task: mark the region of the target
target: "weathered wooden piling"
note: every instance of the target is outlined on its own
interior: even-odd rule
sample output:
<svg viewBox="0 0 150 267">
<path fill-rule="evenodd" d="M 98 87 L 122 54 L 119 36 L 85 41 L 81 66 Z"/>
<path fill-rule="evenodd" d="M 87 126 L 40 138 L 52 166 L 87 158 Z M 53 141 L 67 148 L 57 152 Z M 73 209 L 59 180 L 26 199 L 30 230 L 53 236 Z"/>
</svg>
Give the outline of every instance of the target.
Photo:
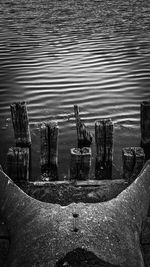
<svg viewBox="0 0 150 267">
<path fill-rule="evenodd" d="M 53 181 L 58 180 L 58 134 L 59 128 L 57 122 L 53 121 L 45 123 L 43 123 L 41 127 L 41 175 L 43 180 L 49 180 Z"/>
<path fill-rule="evenodd" d="M 31 145 L 31 137 L 30 132 L 28 115 L 27 111 L 27 107 L 25 102 L 17 102 L 19 103 L 15 103 L 10 106 L 11 108 L 12 121 L 14 130 L 14 134 L 15 138 L 16 146 L 23 147 L 30 147 Z"/>
<path fill-rule="evenodd" d="M 19 102 L 11 104 L 10 106 L 11 110 L 12 122 L 14 130 L 15 142 L 16 146 L 18 147 L 25 148 L 29 148 L 29 159 L 28 157 L 29 163 L 29 180 L 31 177 L 31 138 L 29 122 L 27 108 L 26 103 L 24 100 L 23 102 Z"/>
<path fill-rule="evenodd" d="M 129 180 L 132 175 L 134 167 L 134 162 L 135 164 L 134 159 L 135 161 L 134 156 L 133 149 L 130 147 L 126 147 L 128 148 L 123 148 L 122 151 L 123 168 L 123 179 L 127 180 L 125 181 L 129 181 Z"/>
<path fill-rule="evenodd" d="M 89 178 L 91 163 L 91 148 L 87 147 L 83 147 L 85 148 L 75 148 L 71 149 L 71 156 L 70 173 L 70 179 L 73 180 L 88 180 Z"/>
<path fill-rule="evenodd" d="M 98 179 L 111 179 L 112 177 L 112 170 L 113 150 L 113 124 L 111 119 L 102 119 L 95 122 L 95 135 L 96 149 L 96 153 L 95 172 L 95 178 Z"/>
<path fill-rule="evenodd" d="M 141 103 L 141 146 L 144 150 L 145 156 L 145 160 L 148 160 L 150 157 L 150 102 L 147 102 L 145 101 Z"/>
<path fill-rule="evenodd" d="M 90 146 L 92 142 L 93 137 L 92 135 L 87 129 L 85 125 L 81 120 L 79 114 L 79 109 L 78 105 L 74 105 L 74 110 L 76 122 L 77 133 L 78 147 L 81 148 L 86 147 L 90 147 Z"/>
<path fill-rule="evenodd" d="M 126 147 L 128 148 L 123 148 L 122 152 L 123 164 L 123 179 L 124 179 L 130 183 L 132 183 L 136 178 L 140 172 L 144 164 L 145 156 L 143 149 L 140 147 Z"/>
<path fill-rule="evenodd" d="M 14 181 L 17 183 L 21 182 L 22 181 L 28 181 L 29 179 L 29 148 L 14 147 L 10 147 L 7 156 L 7 173 L 12 179 Z"/>
</svg>

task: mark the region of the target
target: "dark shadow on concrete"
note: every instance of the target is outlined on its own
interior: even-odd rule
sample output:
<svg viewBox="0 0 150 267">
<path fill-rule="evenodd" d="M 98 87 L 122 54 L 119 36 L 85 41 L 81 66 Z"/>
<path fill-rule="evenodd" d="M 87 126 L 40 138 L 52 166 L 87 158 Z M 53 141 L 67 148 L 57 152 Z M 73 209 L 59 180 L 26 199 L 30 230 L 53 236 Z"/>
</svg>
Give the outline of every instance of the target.
<svg viewBox="0 0 150 267">
<path fill-rule="evenodd" d="M 64 258 L 60 259 L 56 264 L 55 267 L 92 267 L 119 267 L 118 265 L 114 265 L 106 262 L 100 259 L 93 253 L 84 249 L 78 248 L 66 254 Z"/>
</svg>

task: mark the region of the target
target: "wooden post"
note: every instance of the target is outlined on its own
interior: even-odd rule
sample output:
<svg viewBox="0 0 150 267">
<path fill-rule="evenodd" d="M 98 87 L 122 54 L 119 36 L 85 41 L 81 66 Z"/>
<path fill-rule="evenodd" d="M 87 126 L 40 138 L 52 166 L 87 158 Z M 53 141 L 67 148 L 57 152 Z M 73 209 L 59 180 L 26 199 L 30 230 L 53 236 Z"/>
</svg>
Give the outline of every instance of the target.
<svg viewBox="0 0 150 267">
<path fill-rule="evenodd" d="M 15 103 L 10 106 L 11 108 L 12 121 L 14 129 L 14 133 L 15 137 L 16 146 L 23 147 L 30 147 L 31 143 L 31 138 L 29 124 L 28 116 L 27 111 L 26 103 L 24 102 L 17 102 L 19 103 Z"/>
<path fill-rule="evenodd" d="M 123 148 L 122 152 L 123 162 L 123 179 L 124 179 L 130 183 L 131 183 L 136 179 L 142 168 L 144 164 L 145 156 L 143 149 L 140 147 L 126 147 L 128 148 Z"/>
<path fill-rule="evenodd" d="M 95 172 L 95 178 L 100 180 L 107 179 L 111 179 L 112 177 L 112 170 L 113 150 L 113 124 L 111 120 L 112 119 L 102 119 L 100 120 L 95 122 L 95 135 L 96 149 L 96 153 Z"/>
<path fill-rule="evenodd" d="M 132 175 L 134 167 L 134 156 L 133 149 L 129 147 L 125 148 L 123 148 L 122 151 L 123 167 L 123 179 L 124 179 L 129 182 L 129 180 Z"/>
<path fill-rule="evenodd" d="M 40 160 L 41 168 L 41 175 L 46 178 L 46 175 L 48 178 L 49 174 L 48 163 L 49 158 L 48 160 L 49 151 L 48 153 L 49 148 L 48 135 L 48 128 L 46 124 L 42 124 L 41 127 L 40 131 L 41 133 L 41 156 Z"/>
<path fill-rule="evenodd" d="M 144 150 L 140 147 L 134 147 L 133 150 L 134 151 L 135 163 L 132 176 L 130 178 L 130 183 L 132 183 L 137 177 L 141 171 L 144 165 L 145 159 L 145 155 Z"/>
<path fill-rule="evenodd" d="M 76 122 L 77 134 L 78 144 L 78 148 L 89 147 L 90 147 L 93 138 L 91 133 L 87 130 L 85 124 L 81 122 L 81 120 L 79 114 L 79 109 L 78 105 L 74 105 L 74 110 Z"/>
<path fill-rule="evenodd" d="M 150 159 L 150 102 L 148 102 L 144 101 L 143 103 L 142 101 L 141 108 L 141 146 L 144 150 L 145 156 L 145 160 L 146 160 Z"/>
<path fill-rule="evenodd" d="M 13 147 L 9 149 L 7 156 L 7 173 L 10 178 L 16 182 L 24 181 L 28 181 L 29 179 L 29 148 L 27 148 Z"/>
<path fill-rule="evenodd" d="M 28 148 L 29 148 L 29 180 L 31 177 L 31 137 L 29 123 L 28 115 L 27 110 L 26 102 L 17 102 L 19 103 L 15 103 L 11 104 L 10 108 L 11 108 L 12 121 L 14 130 L 15 142 L 17 147 Z"/>
<path fill-rule="evenodd" d="M 52 181 L 58 180 L 58 134 L 59 128 L 57 124 L 57 122 L 51 121 L 52 122 L 44 123 L 41 127 L 41 170 L 42 180 L 47 180 L 47 181 L 51 180 Z"/>
<path fill-rule="evenodd" d="M 91 163 L 91 148 L 87 147 L 83 148 L 75 148 L 71 149 L 71 157 L 70 174 L 70 179 L 73 180 L 88 180 L 89 178 Z"/>
</svg>

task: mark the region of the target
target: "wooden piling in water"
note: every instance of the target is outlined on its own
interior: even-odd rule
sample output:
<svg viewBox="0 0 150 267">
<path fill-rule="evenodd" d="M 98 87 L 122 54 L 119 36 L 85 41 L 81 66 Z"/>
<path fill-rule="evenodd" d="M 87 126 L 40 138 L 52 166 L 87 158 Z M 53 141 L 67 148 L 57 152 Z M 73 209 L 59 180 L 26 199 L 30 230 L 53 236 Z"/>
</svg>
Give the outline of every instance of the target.
<svg viewBox="0 0 150 267">
<path fill-rule="evenodd" d="M 144 150 L 140 147 L 134 147 L 134 151 L 135 163 L 133 173 L 131 177 L 130 178 L 130 183 L 132 183 L 137 177 L 141 171 L 144 165 L 145 159 L 145 155 Z"/>
<path fill-rule="evenodd" d="M 14 134 L 15 138 L 16 147 L 27 148 L 29 148 L 29 180 L 31 177 L 31 137 L 29 123 L 27 108 L 26 103 L 24 100 L 23 102 L 19 102 L 11 104 L 10 106 L 11 110 L 12 122 L 14 130 Z"/>
<path fill-rule="evenodd" d="M 96 153 L 95 172 L 95 178 L 99 180 L 106 179 L 111 179 L 112 177 L 112 170 L 113 150 L 113 124 L 111 119 L 102 119 L 95 122 L 95 135 L 96 149 Z"/>
<path fill-rule="evenodd" d="M 125 148 L 123 148 L 122 151 L 123 168 L 123 179 L 126 179 L 124 180 L 129 181 L 129 180 L 132 175 L 134 166 L 134 155 L 133 150 L 129 147 Z"/>
<path fill-rule="evenodd" d="M 71 156 L 70 173 L 70 179 L 73 180 L 88 180 L 89 178 L 91 163 L 91 148 L 87 147 L 83 147 L 85 148 L 75 148 L 71 149 Z"/>
<path fill-rule="evenodd" d="M 78 105 L 74 105 L 74 110 L 76 122 L 77 133 L 78 147 L 78 148 L 89 147 L 90 147 L 93 138 L 92 135 L 87 129 L 84 123 L 82 122 L 81 121 L 79 113 L 79 109 Z"/>
<path fill-rule="evenodd" d="M 43 180 L 49 180 L 53 181 L 58 180 L 58 134 L 59 128 L 57 122 L 53 121 L 50 122 L 42 124 L 41 129 L 41 175 Z"/>
<path fill-rule="evenodd" d="M 123 148 L 122 152 L 123 164 L 123 179 L 124 179 L 129 182 L 129 184 L 133 182 L 136 178 L 140 172 L 144 164 L 145 159 L 145 155 L 143 149 L 140 147 L 126 147 L 128 148 Z"/>
<path fill-rule="evenodd" d="M 30 147 L 31 145 L 31 137 L 30 132 L 28 115 L 27 111 L 27 107 L 25 102 L 17 102 L 19 103 L 15 103 L 10 106 L 11 108 L 12 121 L 13 125 L 15 138 L 16 146 L 23 147 Z"/>
<path fill-rule="evenodd" d="M 146 160 L 150 159 L 150 102 L 147 102 L 145 101 L 141 103 L 141 146 L 144 150 L 145 156 L 145 160 Z"/>
<path fill-rule="evenodd" d="M 7 156 L 7 173 L 10 178 L 17 183 L 21 182 L 22 181 L 28 181 L 29 179 L 29 148 L 14 147 L 10 147 Z"/>
</svg>

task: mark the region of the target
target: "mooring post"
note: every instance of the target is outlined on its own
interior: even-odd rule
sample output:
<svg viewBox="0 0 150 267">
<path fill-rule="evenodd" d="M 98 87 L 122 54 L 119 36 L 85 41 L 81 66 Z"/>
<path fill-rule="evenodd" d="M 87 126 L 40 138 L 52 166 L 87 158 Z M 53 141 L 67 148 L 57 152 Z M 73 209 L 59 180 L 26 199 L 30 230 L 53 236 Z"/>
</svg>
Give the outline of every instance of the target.
<svg viewBox="0 0 150 267">
<path fill-rule="evenodd" d="M 92 135 L 87 129 L 84 123 L 82 122 L 81 121 L 79 114 L 79 109 L 78 105 L 74 105 L 74 110 L 76 122 L 77 133 L 78 145 L 79 148 L 88 147 L 90 147 L 93 138 Z"/>
<path fill-rule="evenodd" d="M 91 148 L 87 147 L 83 147 L 85 148 L 72 148 L 71 151 L 71 156 L 70 173 L 70 179 L 73 180 L 87 180 L 89 179 L 91 164 Z"/>
<path fill-rule="evenodd" d="M 141 103 L 141 146 L 144 150 L 145 156 L 145 160 L 146 160 L 150 159 L 150 102 L 147 102 L 145 101 Z"/>
<path fill-rule="evenodd" d="M 27 109 L 26 102 L 17 102 L 19 103 L 15 103 L 11 104 L 10 108 L 11 108 L 12 123 L 13 123 L 14 132 L 16 147 L 27 148 L 29 148 L 29 180 L 31 177 L 31 137 L 29 123 L 28 114 Z"/>
<path fill-rule="evenodd" d="M 58 136 L 59 128 L 57 122 L 53 121 L 45 123 L 43 123 L 41 127 L 41 175 L 43 180 L 49 180 L 53 181 L 58 180 Z"/>
<path fill-rule="evenodd" d="M 29 148 L 14 147 L 10 147 L 8 152 L 7 155 L 7 173 L 10 178 L 14 181 L 19 183 L 20 182 L 29 180 Z"/>
<path fill-rule="evenodd" d="M 96 153 L 95 172 L 95 178 L 99 180 L 106 179 L 111 179 L 112 177 L 112 170 L 113 150 L 113 124 L 111 119 L 102 119 L 95 122 L 95 135 L 96 149 Z"/>
<path fill-rule="evenodd" d="M 143 149 L 140 147 L 126 147 L 128 148 L 123 148 L 122 152 L 123 164 L 123 179 L 124 179 L 130 183 L 132 183 L 136 178 L 142 169 L 143 165 L 144 165 L 145 155 Z"/>
</svg>

